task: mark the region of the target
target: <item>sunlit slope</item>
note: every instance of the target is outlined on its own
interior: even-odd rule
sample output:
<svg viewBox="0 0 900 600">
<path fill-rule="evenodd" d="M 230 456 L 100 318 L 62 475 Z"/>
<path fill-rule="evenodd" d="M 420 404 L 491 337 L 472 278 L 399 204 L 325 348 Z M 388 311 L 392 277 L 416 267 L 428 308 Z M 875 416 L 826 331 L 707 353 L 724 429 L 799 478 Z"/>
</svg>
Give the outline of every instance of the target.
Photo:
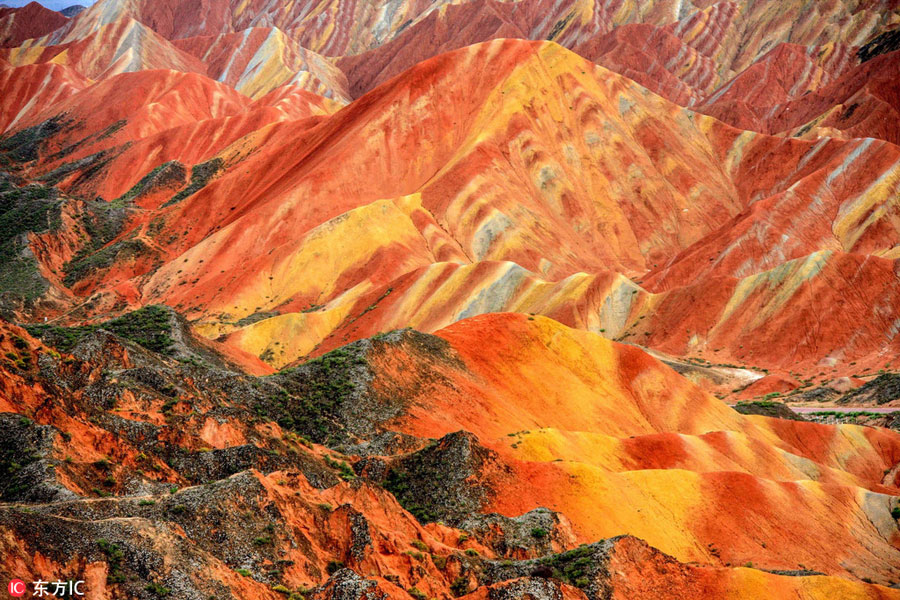
<svg viewBox="0 0 900 600">
<path fill-rule="evenodd" d="M 894 320 L 899 309 L 896 261 L 823 251 L 742 279 L 714 277 L 683 287 L 654 294 L 620 275 L 607 272 L 594 275 L 580 273 L 559 281 L 549 281 L 512 263 L 482 261 L 473 265 L 438 263 L 412 271 L 386 285 L 352 297 L 340 297 L 325 306 L 314 306 L 244 325 L 228 336 L 228 342 L 256 355 L 263 355 L 278 368 L 310 353 L 318 354 L 354 339 L 408 326 L 431 332 L 460 319 L 479 314 L 505 311 L 544 314 L 568 325 L 679 356 L 700 355 L 717 364 L 759 365 L 810 372 L 822 384 L 865 367 L 876 370 L 896 365 L 898 342 Z"/>
<path fill-rule="evenodd" d="M 175 46 L 191 54 L 207 65 L 209 76 L 228 85 L 253 98 L 258 98 L 278 87 L 288 83 L 307 89 L 313 93 L 343 102 L 348 98 L 346 79 L 342 72 L 322 56 L 301 47 L 277 28 L 250 28 L 237 33 L 194 37 L 175 41 Z"/>
<path fill-rule="evenodd" d="M 439 436 L 462 429 L 473 433 L 498 455 L 500 462 L 482 472 L 490 493 L 485 509 L 515 515 L 540 505 L 565 512 L 582 540 L 630 533 L 684 561 L 742 564 L 774 569 L 810 569 L 890 580 L 897 576 L 900 532 L 889 512 L 897 501 L 897 481 L 882 482 L 883 473 L 900 460 L 900 436 L 884 430 L 851 426 L 834 427 L 741 416 L 638 349 L 609 342 L 596 334 L 569 329 L 543 317 L 495 314 L 465 320 L 437 333 L 450 344 L 443 349 L 409 345 L 376 357 L 374 387 L 387 398 L 400 398 L 409 406 L 408 414 L 387 425 L 416 435 Z"/>
<path fill-rule="evenodd" d="M 128 17 L 105 23 L 85 36 L 60 44 L 51 43 L 45 38 L 32 39 L 15 48 L 0 48 L 0 55 L 14 66 L 50 62 L 68 66 L 88 78 L 99 79 L 126 72 L 134 72 L 150 69 L 171 69 L 184 72 L 206 74 L 207 67 L 199 60 L 187 53 L 180 50 L 153 30 L 135 19 Z"/>
<path fill-rule="evenodd" d="M 239 216 L 234 225 L 191 248 L 179 279 L 193 280 L 206 263 L 196 262 L 211 251 L 226 261 L 225 251 L 256 242 L 250 224 L 272 218 L 273 227 L 262 226 L 267 237 L 289 228 L 293 237 L 260 261 L 255 278 L 238 278 L 230 269 L 209 279 L 219 292 L 215 300 L 198 288 L 176 290 L 179 278 L 164 270 L 156 281 L 175 293 L 171 300 L 186 308 L 199 304 L 227 315 L 208 331 L 229 332 L 228 324 L 266 309 L 290 312 L 328 304 L 328 315 L 296 315 L 281 321 L 313 324 L 303 339 L 293 338 L 301 355 L 315 347 L 335 324 L 358 319 L 382 319 L 357 337 L 408 324 L 429 329 L 473 310 L 516 310 L 558 315 L 554 307 L 573 302 L 589 275 L 615 269 L 628 273 L 650 268 L 651 291 L 683 270 L 682 286 L 705 274 L 741 279 L 778 268 L 786 260 L 833 248 L 851 252 L 889 252 L 898 237 L 892 215 L 900 156 L 895 146 L 872 140 L 804 142 L 736 132 L 711 119 L 683 112 L 624 79 L 601 69 L 581 71 L 582 60 L 554 46 L 506 41 L 478 46 L 435 59 L 446 69 L 469 54 L 504 48 L 492 60 L 504 60 L 513 49 L 539 49 L 528 67 L 520 66 L 474 112 L 467 101 L 445 93 L 437 111 L 405 125 L 393 120 L 393 113 L 375 112 L 376 101 L 393 104 L 424 69 L 417 68 L 342 113 L 304 138 L 314 148 L 297 163 L 292 156 L 271 157 L 270 169 L 224 178 L 196 197 L 197 205 L 235 189 L 265 188 L 264 207 L 245 193 L 236 209 L 221 217 Z M 287 273 L 284 264 L 305 264 L 295 246 L 305 222 L 314 227 L 317 235 L 373 244 L 371 237 L 352 234 L 339 210 L 372 198 L 393 198 L 393 205 L 418 228 L 433 258 L 411 263 L 405 253 L 401 267 L 379 258 L 378 268 L 358 272 L 353 252 L 340 252 L 327 268 L 344 285 L 322 290 L 314 277 L 276 277 L 271 287 L 266 272 Z M 686 342 L 707 329 L 690 323 L 717 323 L 731 317 L 729 280 L 708 279 L 701 285 L 717 307 L 701 313 L 682 305 L 677 316 L 667 315 L 661 327 L 639 328 L 636 320 L 662 303 L 632 308 L 641 292 L 633 287 L 615 303 L 616 319 L 595 314 L 563 318 L 564 322 L 620 335 L 633 325 L 637 334 L 670 340 L 681 323 L 689 330 L 676 351 L 684 352 L 715 341 Z M 463 282 L 458 276 L 433 299 L 449 304 L 437 315 L 421 294 L 398 312 L 364 312 L 368 306 L 392 306 L 415 275 L 394 279 L 415 267 L 423 278 L 416 289 L 434 288 L 453 265 L 422 270 L 434 261 L 463 263 L 486 260 L 508 260 L 526 269 L 486 267 Z M 520 300 L 519 282 L 536 276 L 568 291 L 554 301 Z M 805 308 L 811 300 L 775 278 L 762 293 L 771 297 L 774 311 L 791 296 Z M 432 148 L 398 164 L 388 159 L 405 149 L 400 131 L 415 139 L 415 148 Z M 433 119 L 454 118 L 443 111 L 453 107 L 471 118 L 442 129 Z M 896 289 L 886 271 L 871 283 L 893 299 Z M 374 167 L 392 173 L 387 180 L 354 175 Z M 258 141 L 272 147 L 291 129 L 287 126 Z M 756 331 L 735 332 L 734 354 Z M 845 343 L 848 321 L 836 322 L 836 342 Z M 868 337 L 865 351 L 894 341 Z M 163 287 L 151 287 L 153 298 L 169 298 Z M 812 360 L 844 347 L 839 344 L 819 354 L 806 354 Z M 785 217 L 763 219 L 776 205 Z M 777 327 L 784 328 L 798 313 L 788 312 Z M 324 155 L 344 156 L 348 159 L 324 164 Z M 807 206 L 818 201 L 831 208 L 821 211 Z M 498 282 L 494 288 L 481 283 L 485 275 Z M 290 205 L 272 203 L 281 192 Z M 731 243 L 743 231 L 747 242 Z M 700 254 L 722 236 L 724 242 Z M 337 299 L 352 281 L 353 291 Z M 284 209 L 297 217 L 281 220 Z M 418 114 L 412 105 L 400 114 Z M 672 297 L 697 296 L 691 290 Z M 336 339 L 332 347 L 355 337 Z M 778 243 L 787 234 L 790 244 Z"/>
<path fill-rule="evenodd" d="M 37 123 L 62 111 L 78 125 L 47 138 L 42 158 L 29 167 L 36 176 L 108 149 L 104 167 L 83 178 L 77 170 L 59 184 L 73 192 L 117 199 L 169 160 L 184 165 L 180 186 L 188 186 L 188 167 L 216 160 L 214 174 L 173 203 L 174 191 L 134 199 L 143 209 L 122 233 L 148 240 L 140 268 L 99 269 L 75 287 L 78 297 L 104 296 L 94 309 L 112 310 L 121 284 L 129 303 L 164 302 L 187 312 L 207 336 L 233 333 L 232 342 L 281 366 L 308 354 L 389 329 L 411 325 L 430 331 L 476 313 L 507 310 L 548 314 L 568 324 L 678 354 L 727 350 L 719 359 L 757 365 L 881 356 L 896 347 L 892 327 L 897 291 L 892 269 L 900 150 L 880 140 L 804 141 L 738 131 L 710 118 L 687 111 L 552 43 L 498 40 L 452 52 L 425 62 L 328 117 L 339 106 L 316 101 L 299 111 L 277 93 L 254 103 L 224 85 L 201 76 L 154 71 L 116 76 L 158 82 L 132 91 L 113 80 L 101 82 L 23 123 Z M 826 320 L 823 341 L 797 339 L 796 328 L 816 303 L 805 284 L 833 289 L 832 273 L 863 294 L 851 317 Z M 858 286 L 848 269 L 858 260 L 866 285 Z M 888 334 L 857 336 L 853 331 L 872 326 Z M 85 138 L 69 156 L 50 155 Z M 758 301 L 769 307 L 761 313 L 747 312 Z M 176 102 L 163 119 L 162 102 Z M 206 100 L 183 104 L 186 94 Z"/>
<path fill-rule="evenodd" d="M 4 99 L 0 107 L 0 132 L 16 128 L 27 121 L 29 117 L 48 107 L 53 106 L 88 86 L 91 82 L 69 68 L 54 63 L 31 65 L 15 68 L 0 62 L 0 85 L 4 93 Z"/>
<path fill-rule="evenodd" d="M 324 225 L 339 230 L 343 213 L 379 202 L 419 193 L 421 206 L 418 221 L 424 237 L 434 239 L 436 260 L 509 260 L 552 279 L 579 271 L 620 270 L 636 272 L 697 240 L 740 210 L 741 202 L 731 178 L 719 167 L 718 145 L 734 135 L 714 123 L 696 119 L 630 81 L 610 73 L 553 44 L 505 40 L 478 45 L 429 60 L 343 110 L 316 129 L 297 137 L 288 124 L 242 142 L 263 148 L 240 168 L 221 178 L 165 216 L 170 228 L 190 220 L 194 230 L 178 240 L 180 248 L 214 263 L 238 256 L 254 276 L 237 279 L 229 268 L 212 283 L 240 286 L 244 301 L 211 300 L 203 286 L 177 291 L 178 280 L 196 277 L 194 260 L 179 265 L 180 275 L 163 270 L 145 289 L 150 296 L 242 317 L 289 300 L 317 304 L 331 299 L 293 276 L 274 279 L 273 288 L 262 293 L 271 270 L 282 268 L 296 252 L 303 232 Z M 256 243 L 262 230 L 272 253 L 255 258 L 251 269 L 241 249 Z M 484 63 L 492 65 L 465 79 L 461 75 Z M 300 152 L 281 152 L 289 144 Z"/>
</svg>

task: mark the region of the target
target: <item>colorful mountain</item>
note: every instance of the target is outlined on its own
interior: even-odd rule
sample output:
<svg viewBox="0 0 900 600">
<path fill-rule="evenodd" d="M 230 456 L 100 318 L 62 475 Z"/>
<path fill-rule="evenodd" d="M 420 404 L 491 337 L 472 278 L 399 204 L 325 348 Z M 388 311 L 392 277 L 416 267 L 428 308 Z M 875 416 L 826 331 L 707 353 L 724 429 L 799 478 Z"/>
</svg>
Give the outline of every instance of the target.
<svg viewBox="0 0 900 600">
<path fill-rule="evenodd" d="M 0 577 L 77 579 L 103 598 L 547 598 L 900 598 L 900 420 L 890 410 L 900 405 L 900 8 L 894 0 L 838 0 L 826 3 L 724 1 L 470 0 L 439 2 L 101 0 L 68 18 L 35 4 L 0 11 L 0 470 Z"/>
<path fill-rule="evenodd" d="M 0 7 L 0 47 L 14 47 L 31 38 L 41 36 L 51 32 L 65 25 L 69 20 L 60 13 L 46 8 L 37 2 L 30 2 L 21 8 Z"/>
<path fill-rule="evenodd" d="M 339 598 L 345 579 L 387 595 L 495 594 L 494 589 L 544 589 L 547 597 L 658 598 L 665 588 L 684 598 L 747 597 L 767 588 L 786 597 L 898 598 L 888 587 L 853 582 L 847 577 L 887 584 L 897 580 L 899 551 L 895 518 L 900 436 L 895 432 L 851 425 L 834 426 L 741 415 L 638 349 L 540 317 L 509 314 L 469 318 L 431 336 L 406 329 L 353 344 L 289 372 L 259 379 L 228 371 L 208 343 L 192 337 L 171 312 L 154 306 L 95 328 L 28 327 L 65 351 L 60 354 L 16 327 L 4 326 L 2 348 L 17 361 L 4 363 L 4 436 L 28 442 L 7 445 L 6 462 L 19 465 L 3 488 L 4 574 L 84 578 L 96 592 L 129 595 L 144 587 L 275 599 L 279 591 L 324 584 L 313 597 Z M 54 535 L 75 544 L 75 560 L 60 553 Z M 139 573 L 144 561 L 159 565 L 150 577 Z M 500 355 L 482 351 L 490 344 L 504 348 Z"/>
<path fill-rule="evenodd" d="M 554 44 L 508 40 L 472 46 L 428 60 L 323 121 L 286 120 L 278 113 L 265 118 L 236 96 L 185 134 L 169 111 L 164 124 L 141 123 L 136 108 L 145 101 L 161 107 L 158 97 L 121 98 L 137 87 L 113 79 L 84 90 L 58 106 L 75 125 L 42 140 L 36 160 L 24 167 L 30 178 L 56 178 L 62 191 L 79 196 L 128 199 L 137 211 L 115 236 L 95 248 L 102 260 L 83 259 L 103 269 L 68 266 L 62 294 L 103 307 L 162 302 L 182 310 L 206 336 L 225 335 L 242 349 L 271 356 L 275 367 L 388 328 L 411 326 L 432 331 L 465 316 L 494 311 L 542 312 L 574 325 L 681 356 L 718 353 L 720 361 L 780 370 L 795 365 L 811 373 L 825 362 L 888 362 L 896 348 L 893 336 L 855 335 L 859 324 L 889 331 L 891 316 L 897 293 L 890 252 L 897 237 L 891 216 L 900 158 L 895 146 L 878 140 L 793 140 L 734 130 L 713 119 L 680 108 Z M 834 289 L 833 278 L 820 268 L 834 255 L 847 266 L 862 255 L 878 255 L 885 266 L 866 259 L 866 283 L 847 281 L 863 298 L 855 318 L 827 319 L 829 329 L 798 345 L 790 329 L 814 299 L 802 282 Z M 163 197 L 143 192 L 148 178 L 168 164 L 181 173 Z M 476 63 L 487 67 L 464 95 L 454 95 L 459 81 Z M 139 248 L 140 260 L 117 265 L 116 247 Z M 748 298 L 753 308 L 736 329 L 733 321 Z M 634 280 L 595 285 L 617 273 Z M 144 71 L 130 77 L 163 77 L 163 71 Z M 790 339 L 788 354 L 770 340 Z M 200 97 L 229 97 L 221 87 Z M 262 235 L 271 252 L 256 254 Z M 217 132 L 210 146 L 199 131 Z M 96 105 L 111 107 L 99 120 Z M 319 276 L 312 265 L 329 265 Z M 355 248 L 333 240 L 356 240 Z M 185 127 L 197 116 L 184 114 Z"/>
</svg>

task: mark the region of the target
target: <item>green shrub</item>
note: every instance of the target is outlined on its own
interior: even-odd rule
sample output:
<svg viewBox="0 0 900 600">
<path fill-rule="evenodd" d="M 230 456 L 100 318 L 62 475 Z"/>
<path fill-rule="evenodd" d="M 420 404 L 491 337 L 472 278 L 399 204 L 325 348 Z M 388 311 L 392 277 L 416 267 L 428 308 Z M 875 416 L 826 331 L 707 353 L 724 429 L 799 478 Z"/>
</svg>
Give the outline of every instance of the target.
<svg viewBox="0 0 900 600">
<path fill-rule="evenodd" d="M 325 463 L 331 467 L 337 469 L 341 478 L 347 481 L 355 480 L 357 477 L 351 466 L 349 466 L 346 462 L 334 460 L 329 456 L 325 454 L 324 459 Z"/>
<path fill-rule="evenodd" d="M 410 595 L 417 600 L 426 600 L 427 595 L 415 587 L 413 587 L 407 590 Z"/>
<path fill-rule="evenodd" d="M 108 565 L 107 580 L 107 584 L 123 583 L 125 580 L 125 576 L 121 569 L 121 565 L 124 555 L 118 546 L 109 542 L 104 539 L 97 539 L 97 545 L 106 557 Z"/>
<path fill-rule="evenodd" d="M 161 306 L 151 305 L 98 325 L 88 325 L 72 327 L 62 327 L 42 324 L 28 325 L 24 327 L 32 335 L 39 338 L 63 352 L 69 352 L 86 336 L 101 328 L 108 330 L 123 338 L 130 340 L 152 351 L 164 354 L 171 354 L 174 341 L 170 336 L 170 317 L 168 311 Z"/>
<path fill-rule="evenodd" d="M 577 548 L 563 553 L 545 557 L 540 560 L 540 564 L 551 569 L 553 577 L 580 588 L 584 588 L 590 583 L 588 569 L 593 563 L 593 550 L 588 546 L 581 546 Z"/>
<path fill-rule="evenodd" d="M 156 582 L 153 582 L 145 586 L 145 590 L 158 596 L 162 597 L 166 596 L 170 593 L 169 589 Z"/>
<path fill-rule="evenodd" d="M 457 597 L 462 596 L 468 593 L 469 585 L 468 579 L 463 576 L 459 576 L 452 582 L 450 586 L 450 590 L 453 595 Z"/>
</svg>

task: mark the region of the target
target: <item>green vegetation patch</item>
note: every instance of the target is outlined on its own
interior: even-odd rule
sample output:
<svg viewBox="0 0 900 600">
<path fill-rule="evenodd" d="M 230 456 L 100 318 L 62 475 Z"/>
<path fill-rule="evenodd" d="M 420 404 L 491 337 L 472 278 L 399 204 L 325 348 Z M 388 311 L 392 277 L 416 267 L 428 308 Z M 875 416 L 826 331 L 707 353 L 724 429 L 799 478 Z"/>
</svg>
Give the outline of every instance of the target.
<svg viewBox="0 0 900 600">
<path fill-rule="evenodd" d="M 858 411 L 844 411 L 825 410 L 808 413 L 818 417 L 829 417 L 853 419 L 863 417 L 880 417 L 891 413 L 882 413 L 862 410 Z"/>
<path fill-rule="evenodd" d="M 747 415 L 756 415 L 793 420 L 805 420 L 803 417 L 792 411 L 785 403 L 781 402 L 765 399 L 756 401 L 743 401 L 739 402 L 733 407 L 737 412 Z M 769 398 L 768 394 L 763 398 Z"/>
<path fill-rule="evenodd" d="M 65 275 L 63 282 L 66 286 L 71 287 L 89 275 L 98 271 L 109 268 L 119 261 L 131 260 L 145 253 L 148 248 L 143 242 L 137 239 L 125 239 L 93 252 L 81 252 L 65 266 Z"/>
<path fill-rule="evenodd" d="M 143 194 L 148 193 L 183 182 L 186 175 L 186 170 L 183 164 L 178 161 L 174 160 L 163 163 L 156 167 L 148 173 L 137 183 L 116 201 L 127 204 Z"/>
<path fill-rule="evenodd" d="M 85 210 L 80 219 L 80 224 L 88 238 L 85 244 L 64 267 L 65 275 L 63 282 L 70 287 L 94 271 L 111 266 L 116 259 L 136 256 L 146 250 L 146 246 L 137 239 L 124 239 L 109 247 L 105 247 L 122 232 L 133 209 L 126 195 L 108 203 L 101 199 L 85 202 Z"/>
<path fill-rule="evenodd" d="M 125 575 L 121 569 L 121 565 L 124 555 L 118 545 L 111 543 L 104 539 L 98 539 L 97 544 L 101 552 L 105 555 L 108 566 L 107 580 L 107 584 L 123 583 L 125 580 Z"/>
<path fill-rule="evenodd" d="M 61 201 L 55 188 L 33 184 L 22 187 L 18 187 L 8 178 L 0 174 L 0 293 L 11 293 L 28 301 L 37 298 L 47 290 L 49 283 L 39 274 L 38 263 L 27 244 L 27 234 L 57 230 L 61 225 Z"/>
<path fill-rule="evenodd" d="M 347 440 L 346 430 L 347 424 L 342 416 L 342 408 L 352 396 L 368 370 L 364 347 L 357 344 L 335 350 L 315 359 L 311 360 L 296 368 L 284 370 L 270 380 L 282 386 L 256 405 L 255 410 L 259 415 L 276 421 L 284 428 L 294 431 L 315 442 L 328 445 Z"/>
<path fill-rule="evenodd" d="M 152 351 L 168 355 L 173 352 L 174 341 L 170 335 L 172 326 L 170 314 L 164 307 L 151 305 L 98 325 L 90 325 L 71 327 L 62 327 L 42 324 L 26 325 L 26 330 L 32 335 L 39 338 L 63 352 L 70 352 L 85 336 L 102 328 L 112 332 L 121 337 L 132 341 Z"/>
<path fill-rule="evenodd" d="M 70 124 L 59 115 L 39 124 L 19 131 L 12 135 L 0 139 L 0 156 L 3 164 L 23 163 L 32 161 L 37 159 L 47 140 Z"/>
<path fill-rule="evenodd" d="M 411 475 L 409 471 L 397 469 L 392 469 L 383 483 L 383 487 L 394 495 L 400 505 L 422 523 L 429 523 L 438 521 L 440 517 L 427 502 L 421 500 L 418 493 L 418 484 Z"/>
<path fill-rule="evenodd" d="M 553 577 L 576 587 L 585 588 L 590 584 L 590 576 L 596 563 L 594 556 L 594 548 L 585 545 L 563 553 L 553 555 L 539 559 L 538 563 L 550 569 Z"/>
<path fill-rule="evenodd" d="M 224 167 L 224 161 L 220 158 L 214 158 L 210 160 L 192 167 L 191 178 L 190 183 L 176 194 L 162 206 L 165 207 L 176 204 L 192 195 L 207 185 Z"/>
</svg>

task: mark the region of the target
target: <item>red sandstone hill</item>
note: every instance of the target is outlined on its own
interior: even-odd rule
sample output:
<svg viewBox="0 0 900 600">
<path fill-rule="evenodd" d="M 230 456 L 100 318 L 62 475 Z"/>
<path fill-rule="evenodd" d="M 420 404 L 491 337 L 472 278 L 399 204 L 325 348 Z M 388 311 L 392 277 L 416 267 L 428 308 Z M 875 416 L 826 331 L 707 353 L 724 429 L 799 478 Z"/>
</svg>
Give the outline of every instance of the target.
<svg viewBox="0 0 900 600">
<path fill-rule="evenodd" d="M 208 336 L 228 335 L 229 343 L 283 365 L 313 352 L 398 326 L 441 327 L 464 315 L 511 309 L 549 314 L 565 322 L 672 353 L 772 369 L 799 366 L 811 375 L 826 365 L 842 376 L 852 361 L 881 368 L 895 351 L 895 337 L 863 333 L 865 327 L 890 331 L 897 290 L 891 254 L 897 238 L 892 212 L 900 150 L 879 140 L 791 140 L 735 130 L 713 119 L 685 111 L 631 82 L 550 43 L 498 41 L 445 54 L 420 64 L 333 115 L 295 120 L 282 112 L 252 104 L 223 85 L 200 76 L 158 71 L 124 74 L 93 85 L 23 122 L 34 127 L 64 113 L 52 134 L 41 139 L 22 175 L 51 180 L 70 195 L 125 200 L 135 206 L 114 236 L 93 242 L 97 258 L 44 267 L 65 271 L 49 279 L 65 290 L 38 315 L 89 302 L 96 313 L 119 305 L 164 302 L 186 312 Z M 824 319 L 806 343 L 793 332 L 812 310 L 818 288 L 859 291 L 863 300 L 851 310 L 835 304 L 842 317 Z M 861 268 L 835 267 L 854 277 L 837 286 L 824 265 L 852 264 L 858 255 Z M 477 264 L 508 260 L 508 266 L 459 269 L 441 263 Z M 319 274 L 322 250 L 341 247 Z M 606 278 L 609 271 L 632 277 L 639 285 Z M 147 186 L 166 168 L 166 186 Z M 475 77 L 465 77 L 475 64 L 488 65 Z M 271 346 L 290 330 L 292 340 Z M 270 251 L 258 253 L 261 238 Z M 592 276 L 608 282 L 590 285 Z"/>
<path fill-rule="evenodd" d="M 380 598 L 895 598 L 900 552 L 897 421 L 887 414 L 873 427 L 815 424 L 767 402 L 739 411 L 791 416 L 790 420 L 740 414 L 719 399 L 756 399 L 891 406 L 900 401 L 900 99 L 900 8 L 896 1 L 768 2 L 475 1 L 441 2 L 101 0 L 67 21 L 36 5 L 0 13 L 0 189 L 0 465 L 0 577 L 85 579 L 103 597 Z"/>
<path fill-rule="evenodd" d="M 2 575 L 85 579 L 93 591 L 123 598 L 142 589 L 231 592 L 249 598 L 274 598 L 300 588 L 315 588 L 313 597 L 339 599 L 348 584 L 382 590 L 386 597 L 494 594 L 495 589 L 541 590 L 550 598 L 658 598 L 664 588 L 668 597 L 711 598 L 754 596 L 816 598 L 897 598 L 898 591 L 853 581 L 896 582 L 900 539 L 895 518 L 900 437 L 896 432 L 855 426 L 835 426 L 740 415 L 635 347 L 524 315 L 486 315 L 461 321 L 434 336 L 406 330 L 357 343 L 290 372 L 259 379 L 236 373 L 178 325 L 160 308 L 150 308 L 104 325 L 105 330 L 30 328 L 66 350 L 61 354 L 15 326 L 0 325 L 3 459 L 13 477 L 1 487 Z"/>
<path fill-rule="evenodd" d="M 14 8 L 0 7 L 0 47 L 16 47 L 26 40 L 42 36 L 64 26 L 69 20 L 60 13 L 46 8 L 37 2 L 30 2 L 21 8 Z"/>
</svg>

